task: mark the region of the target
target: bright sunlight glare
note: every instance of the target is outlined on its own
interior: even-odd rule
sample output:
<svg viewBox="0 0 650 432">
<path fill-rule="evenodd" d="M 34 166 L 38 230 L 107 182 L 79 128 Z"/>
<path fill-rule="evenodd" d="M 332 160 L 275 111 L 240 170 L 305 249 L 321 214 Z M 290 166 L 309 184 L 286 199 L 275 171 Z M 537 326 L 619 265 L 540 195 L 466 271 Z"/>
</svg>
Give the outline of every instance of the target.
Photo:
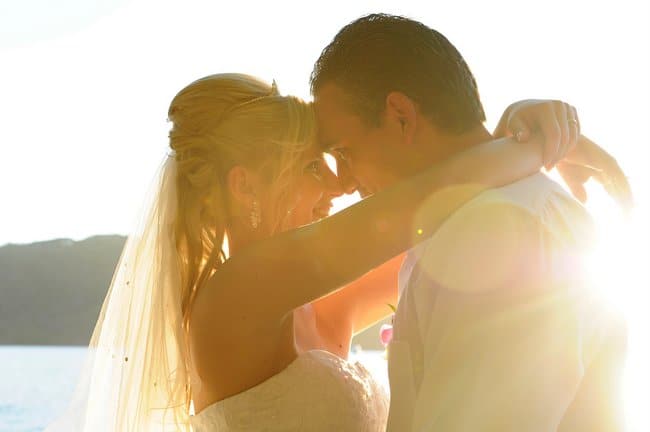
<svg viewBox="0 0 650 432">
<path fill-rule="evenodd" d="M 644 128 L 650 116 L 649 2 L 634 0 L 599 2 L 548 0 L 541 2 L 517 2 L 513 0 L 436 2 L 380 0 L 316 4 L 286 0 L 267 2 L 219 2 L 204 0 L 123 0 L 89 1 L 6 0 L 0 6 L 0 83 L 3 148 L 0 189 L 3 199 L 0 245 L 68 238 L 78 240 L 97 234 L 127 234 L 157 165 L 167 149 L 167 106 L 177 91 L 196 78 L 217 72 L 242 72 L 277 81 L 281 92 L 309 99 L 308 78 L 318 54 L 342 26 L 364 14 L 380 11 L 410 16 L 442 32 L 455 44 L 475 74 L 491 131 L 507 104 L 525 98 L 561 99 L 577 106 L 583 132 L 616 157 L 629 176 L 638 207 L 626 218 L 597 183 L 588 185 L 589 199 L 587 205 L 597 224 L 598 240 L 589 263 L 594 287 L 625 315 L 629 331 L 625 377 L 626 417 L 630 431 L 650 431 L 647 403 L 650 384 L 648 255 L 650 235 L 648 225 L 650 142 Z M 337 211 L 359 200 L 358 194 L 338 198 L 332 211 Z"/>
<path fill-rule="evenodd" d="M 647 385 L 650 381 L 648 366 L 650 362 L 650 352 L 647 342 L 647 330 L 650 326 L 650 322 L 647 311 L 650 295 L 646 285 L 649 257 L 646 241 L 648 237 L 647 209 L 642 207 L 635 208 L 630 215 L 625 215 L 609 198 L 599 186 L 588 183 L 588 190 L 590 197 L 587 207 L 594 216 L 597 230 L 597 237 L 594 249 L 587 262 L 592 285 L 607 302 L 625 317 L 627 328 L 627 354 L 623 385 L 624 412 L 628 430 L 645 430 L 649 424 L 647 409 Z"/>
<path fill-rule="evenodd" d="M 628 335 L 628 349 L 623 383 L 624 413 L 628 431 L 646 431 L 646 425 L 650 424 L 647 412 L 647 384 L 650 380 L 650 373 L 647 366 L 650 362 L 650 350 L 647 343 L 647 330 L 650 326 L 647 306 L 650 302 L 650 293 L 644 283 L 647 279 L 647 265 L 650 261 L 650 257 L 644 239 L 648 238 L 649 231 L 647 223 L 642 222 L 648 220 L 647 208 L 641 207 L 634 208 L 631 213 L 626 215 L 620 207 L 609 197 L 601 186 L 591 179 L 587 184 L 588 201 L 585 205 L 594 218 L 596 230 L 592 251 L 586 262 L 591 287 L 616 311 L 625 317 Z M 339 211 L 358 201 L 360 196 L 356 193 L 352 195 L 345 195 L 335 200 L 333 212 Z M 336 162 L 332 156 L 325 154 L 326 160 L 331 169 L 336 170 Z M 548 174 L 562 185 L 562 181 L 555 170 Z"/>
</svg>

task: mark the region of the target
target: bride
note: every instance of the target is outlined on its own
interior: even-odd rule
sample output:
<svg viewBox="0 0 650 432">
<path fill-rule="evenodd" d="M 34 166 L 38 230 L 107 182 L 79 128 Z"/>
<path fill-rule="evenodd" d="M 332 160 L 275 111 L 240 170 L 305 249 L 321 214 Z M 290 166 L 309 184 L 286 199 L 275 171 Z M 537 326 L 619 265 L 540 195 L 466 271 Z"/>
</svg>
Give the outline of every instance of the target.
<svg viewBox="0 0 650 432">
<path fill-rule="evenodd" d="M 409 222 L 421 203 L 439 190 L 452 185 L 465 184 L 456 195 L 439 201 L 438 210 L 421 229 L 430 234 L 457 208 L 487 188 L 506 184 L 538 171 L 542 164 L 540 141 L 520 143 L 508 138 L 483 144 L 315 224 L 328 213 L 332 199 L 342 193 L 337 179 L 327 166 L 315 142 L 314 119 L 311 105 L 293 97 L 279 96 L 276 87 L 244 74 L 219 74 L 197 80 L 179 92 L 169 107 L 170 148 L 146 202 L 144 215 L 125 245 L 91 339 L 87 361 L 69 410 L 46 431 L 190 431 L 236 431 L 251 430 L 384 431 L 388 407 L 386 394 L 362 366 L 346 361 L 351 336 L 391 312 L 386 304 L 396 302 L 396 275 L 401 253 L 415 244 L 418 238 L 409 232 Z"/>
</svg>

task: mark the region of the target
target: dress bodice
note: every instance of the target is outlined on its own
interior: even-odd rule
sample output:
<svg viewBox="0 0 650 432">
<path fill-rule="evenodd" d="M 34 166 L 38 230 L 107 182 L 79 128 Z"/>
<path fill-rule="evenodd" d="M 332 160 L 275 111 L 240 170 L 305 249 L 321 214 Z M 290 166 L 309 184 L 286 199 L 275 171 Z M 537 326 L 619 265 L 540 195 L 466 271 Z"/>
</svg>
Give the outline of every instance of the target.
<svg viewBox="0 0 650 432">
<path fill-rule="evenodd" d="M 193 429 L 197 432 L 282 431 L 332 431 L 377 432 L 385 430 L 388 407 L 388 397 L 383 388 L 361 364 L 349 362 L 326 351 L 312 350 L 300 354 L 287 368 L 251 389 L 210 405 L 192 418 Z"/>
</svg>

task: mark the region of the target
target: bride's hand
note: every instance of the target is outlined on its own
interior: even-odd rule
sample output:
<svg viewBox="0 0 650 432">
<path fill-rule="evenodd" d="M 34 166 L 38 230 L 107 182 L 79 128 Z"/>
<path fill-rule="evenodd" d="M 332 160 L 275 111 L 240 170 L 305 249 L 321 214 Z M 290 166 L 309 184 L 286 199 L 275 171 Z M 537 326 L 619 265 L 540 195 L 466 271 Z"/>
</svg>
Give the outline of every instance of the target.
<svg viewBox="0 0 650 432">
<path fill-rule="evenodd" d="M 497 138 L 509 136 L 515 136 L 519 142 L 526 142 L 533 133 L 541 133 L 544 138 L 543 161 L 545 168 L 549 170 L 577 145 L 580 134 L 580 126 L 576 108 L 562 101 L 546 100 L 523 100 L 511 104 L 504 112 L 493 134 Z"/>
<path fill-rule="evenodd" d="M 576 145 L 557 166 L 558 171 L 574 196 L 583 203 L 587 201 L 587 196 L 584 185 L 592 177 L 601 184 L 607 192 L 624 210 L 629 211 L 633 205 L 633 198 L 630 186 L 626 176 L 618 164 L 616 159 L 592 141 L 581 135 Z"/>
<path fill-rule="evenodd" d="M 591 140 L 581 135 L 579 121 L 575 107 L 560 101 L 532 100 L 523 100 L 511 104 L 503 114 L 494 132 L 494 137 L 514 136 L 521 142 L 527 141 L 533 132 L 541 132 L 544 138 L 544 165 L 548 170 L 555 166 L 574 196 L 583 203 L 588 199 L 584 185 L 591 177 L 601 183 L 610 196 L 625 210 L 630 210 L 633 204 L 633 200 L 630 186 L 625 175 L 614 158 Z"/>
</svg>

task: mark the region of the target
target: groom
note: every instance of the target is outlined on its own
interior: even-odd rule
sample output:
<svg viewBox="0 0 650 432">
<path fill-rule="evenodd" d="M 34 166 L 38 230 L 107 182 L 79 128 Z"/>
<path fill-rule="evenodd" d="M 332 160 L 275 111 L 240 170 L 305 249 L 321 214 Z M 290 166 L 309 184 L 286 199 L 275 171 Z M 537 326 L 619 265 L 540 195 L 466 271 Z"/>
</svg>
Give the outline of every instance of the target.
<svg viewBox="0 0 650 432">
<path fill-rule="evenodd" d="M 617 430 L 620 424 L 617 387 L 624 348 L 624 329 L 594 301 L 585 285 L 579 263 L 589 239 L 591 222 L 584 208 L 541 172 L 504 188 L 489 190 L 460 209 L 433 235 L 408 253 L 399 276 L 400 296 L 389 353 L 391 400 L 388 431 L 494 431 Z M 310 80 L 322 144 L 336 157 L 339 175 L 348 193 L 357 190 L 364 196 L 373 193 L 476 144 L 493 139 L 483 124 L 485 117 L 474 78 L 460 54 L 444 36 L 418 22 L 405 18 L 380 14 L 363 17 L 343 28 L 318 58 Z M 564 145 L 578 136 L 576 112 L 559 104 L 563 116 L 556 131 Z M 426 206 L 419 217 L 427 218 Z"/>
</svg>

